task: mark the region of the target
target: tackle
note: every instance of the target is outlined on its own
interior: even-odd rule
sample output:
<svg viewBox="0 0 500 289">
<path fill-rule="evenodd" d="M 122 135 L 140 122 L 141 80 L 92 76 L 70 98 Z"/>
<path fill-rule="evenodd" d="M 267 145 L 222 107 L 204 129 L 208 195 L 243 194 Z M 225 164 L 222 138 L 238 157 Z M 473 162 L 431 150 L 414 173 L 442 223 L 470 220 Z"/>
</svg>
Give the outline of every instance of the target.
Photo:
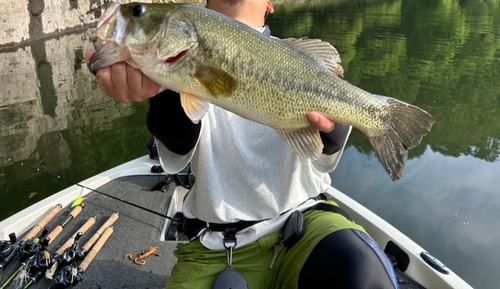
<svg viewBox="0 0 500 289">
<path fill-rule="evenodd" d="M 145 265 L 146 263 L 145 259 L 152 255 L 159 256 L 161 255 L 157 254 L 158 248 L 159 247 L 150 247 L 149 251 L 142 251 L 137 257 L 133 257 L 133 255 L 131 254 L 127 254 L 123 257 L 126 258 L 128 258 L 138 265 Z"/>
</svg>

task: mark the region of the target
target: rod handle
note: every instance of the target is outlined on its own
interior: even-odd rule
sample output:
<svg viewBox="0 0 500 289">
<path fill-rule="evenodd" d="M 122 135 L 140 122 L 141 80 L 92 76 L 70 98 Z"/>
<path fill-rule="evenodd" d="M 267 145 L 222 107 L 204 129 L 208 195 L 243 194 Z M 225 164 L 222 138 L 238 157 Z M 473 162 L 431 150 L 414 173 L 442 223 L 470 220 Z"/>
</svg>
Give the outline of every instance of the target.
<svg viewBox="0 0 500 289">
<path fill-rule="evenodd" d="M 79 270 L 80 268 L 83 273 L 86 270 L 97 254 L 113 232 L 113 227 L 111 226 L 105 229 L 102 235 L 96 243 L 88 253 L 84 260 L 80 263 Z"/>
<path fill-rule="evenodd" d="M 75 207 L 70 213 L 66 219 L 65 219 L 61 225 L 59 225 L 51 231 L 47 237 L 49 238 L 49 244 L 51 244 L 56 237 L 62 232 L 67 223 L 76 217 L 81 213 L 83 209 L 82 205 Z"/>
<path fill-rule="evenodd" d="M 60 212 L 62 208 L 62 204 L 57 204 L 40 222 L 36 225 L 32 229 L 28 234 L 23 237 L 22 241 L 27 241 L 34 238 L 47 224 L 56 214 Z"/>
<path fill-rule="evenodd" d="M 92 246 L 96 243 L 99 238 L 103 233 L 107 227 L 109 227 L 114 224 L 115 221 L 119 218 L 119 214 L 115 211 L 108 219 L 96 232 L 82 247 L 82 252 L 88 252 Z"/>
<path fill-rule="evenodd" d="M 98 217 L 94 216 L 88 219 L 68 240 L 56 251 L 56 254 L 61 255 L 63 254 L 66 249 L 72 246 L 77 235 L 79 233 L 85 234 L 96 222 L 97 218 Z"/>
</svg>

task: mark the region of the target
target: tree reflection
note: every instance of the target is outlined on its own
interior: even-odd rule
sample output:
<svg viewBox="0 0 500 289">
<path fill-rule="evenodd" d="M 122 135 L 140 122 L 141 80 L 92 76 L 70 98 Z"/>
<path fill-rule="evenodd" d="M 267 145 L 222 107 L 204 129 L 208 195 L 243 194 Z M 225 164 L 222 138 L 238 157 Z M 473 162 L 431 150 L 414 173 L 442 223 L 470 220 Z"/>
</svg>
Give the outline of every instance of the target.
<svg viewBox="0 0 500 289">
<path fill-rule="evenodd" d="M 424 138 L 423 143 L 410 153 L 410 157 L 420 156 L 427 146 L 447 156 L 469 155 L 491 162 L 498 161 L 500 152 L 500 124 L 494 121 L 500 111 L 500 84 L 499 80 L 500 54 L 500 1 L 459 1 L 455 0 L 429 1 L 413 0 L 408 1 L 334 1 L 329 4 L 287 5 L 279 8 L 270 20 L 273 34 L 280 37 L 295 37 L 307 35 L 312 38 L 321 38 L 335 45 L 341 54 L 346 80 L 364 89 L 377 94 L 392 96 L 428 110 L 436 118 L 436 123 L 428 136 Z M 362 133 L 354 132 L 348 143 L 367 155 L 373 151 L 366 137 Z"/>
</svg>

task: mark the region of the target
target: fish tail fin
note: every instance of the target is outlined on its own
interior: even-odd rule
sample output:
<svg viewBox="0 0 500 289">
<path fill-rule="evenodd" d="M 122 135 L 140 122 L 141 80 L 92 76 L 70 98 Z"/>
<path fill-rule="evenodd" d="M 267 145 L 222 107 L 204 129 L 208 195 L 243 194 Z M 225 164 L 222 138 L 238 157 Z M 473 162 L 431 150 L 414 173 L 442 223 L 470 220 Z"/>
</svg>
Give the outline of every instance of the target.
<svg viewBox="0 0 500 289">
<path fill-rule="evenodd" d="M 392 98 L 388 98 L 391 114 L 387 123 L 386 127 L 383 132 L 375 136 L 369 137 L 370 141 L 376 152 L 378 157 L 384 168 L 394 182 L 402 178 L 402 173 L 405 167 L 409 150 L 417 146 L 425 135 L 429 132 L 435 120 L 429 113 L 417 107 Z"/>
</svg>

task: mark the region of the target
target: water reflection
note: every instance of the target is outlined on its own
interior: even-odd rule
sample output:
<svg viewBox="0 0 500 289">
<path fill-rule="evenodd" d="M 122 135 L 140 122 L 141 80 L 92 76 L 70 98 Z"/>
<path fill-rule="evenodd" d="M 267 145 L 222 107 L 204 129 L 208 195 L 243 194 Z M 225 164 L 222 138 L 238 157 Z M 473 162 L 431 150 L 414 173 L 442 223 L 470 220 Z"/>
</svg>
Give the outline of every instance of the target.
<svg viewBox="0 0 500 289">
<path fill-rule="evenodd" d="M 307 35 L 324 39 L 334 44 L 341 54 L 347 80 L 369 91 L 379 94 L 393 96 L 427 109 L 437 120 L 432 132 L 423 141 L 433 149 L 447 155 L 458 156 L 462 154 L 470 155 L 489 161 L 498 160 L 500 132 L 498 125 L 490 119 L 500 111 L 500 98 L 499 65 L 500 5 L 495 1 L 480 3 L 471 1 L 349 1 L 338 3 L 303 7 L 290 5 L 279 9 L 270 20 L 273 34 L 283 37 Z M 372 150 L 369 144 L 361 138 L 353 143 L 360 151 L 368 153 Z M 421 147 L 413 153 L 413 157 L 424 152 Z M 286 19 L 280 18 L 279 13 L 286 13 Z"/>
<path fill-rule="evenodd" d="M 332 174 L 333 184 L 395 226 L 441 260 L 456 273 L 477 288 L 496 288 L 499 280 L 497 273 L 498 269 L 500 231 L 499 220 L 500 196 L 498 192 L 500 166 L 499 162 L 492 163 L 469 156 L 452 157 L 427 149 L 423 155 L 409 161 L 404 177 L 396 183 L 391 183 L 387 178 L 384 171 L 379 169 L 380 165 L 374 155 L 361 154 L 352 146 L 345 153 L 336 171 Z"/>
<path fill-rule="evenodd" d="M 67 35 L 41 42 L 33 42 L 26 46 L 2 53 L 2 67 L 10 68 L 0 72 L 1 93 L 0 98 L 0 154 L 78 181 L 144 153 L 144 145 L 149 136 L 144 125 L 144 113 L 145 105 L 126 105 L 107 98 L 98 87 L 94 78 L 87 70 L 83 55 L 85 51 L 93 48 L 93 42 L 89 35 L 93 35 L 94 31 L 90 30 L 83 34 Z M 0 160 L 0 220 L 68 185 L 22 168 L 17 168 L 5 160 Z"/>
<path fill-rule="evenodd" d="M 497 273 L 500 244 L 499 210 L 500 204 L 499 181 L 500 124 L 496 120 L 500 111 L 500 82 L 498 82 L 500 62 L 500 4 L 496 1 L 375 1 L 347 1 L 330 4 L 302 7 L 280 7 L 273 16 L 271 26 L 274 34 L 281 37 L 290 37 L 307 35 L 328 40 L 337 47 L 342 57 L 346 79 L 352 83 L 377 94 L 394 96 L 428 110 L 436 119 L 436 124 L 420 146 L 410 152 L 410 159 L 402 180 L 392 183 L 380 165 L 366 137 L 358 131 L 353 132 L 341 162 L 332 176 L 334 185 L 374 211 L 423 246 L 473 286 L 480 288 L 496 288 L 500 278 Z M 280 13 L 285 13 L 284 20 L 279 17 Z"/>
</svg>

